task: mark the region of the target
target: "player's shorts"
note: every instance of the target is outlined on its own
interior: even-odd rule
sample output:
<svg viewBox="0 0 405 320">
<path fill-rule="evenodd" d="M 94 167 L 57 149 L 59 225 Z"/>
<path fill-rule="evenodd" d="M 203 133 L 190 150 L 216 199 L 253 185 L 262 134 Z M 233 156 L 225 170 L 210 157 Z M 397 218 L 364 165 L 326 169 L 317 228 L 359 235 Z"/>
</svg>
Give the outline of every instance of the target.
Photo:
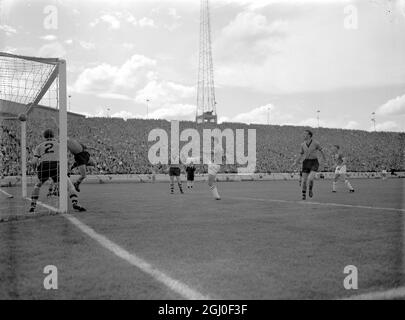
<svg viewBox="0 0 405 320">
<path fill-rule="evenodd" d="M 173 176 L 177 177 L 181 175 L 180 174 L 181 172 L 179 167 L 170 167 L 169 172 L 169 176 Z"/>
<path fill-rule="evenodd" d="M 220 165 L 218 164 L 208 164 L 208 174 L 212 175 L 216 175 L 219 171 L 220 169 Z"/>
<path fill-rule="evenodd" d="M 347 170 L 346 165 L 340 165 L 340 166 L 338 165 L 335 170 L 335 174 L 346 174 Z"/>
<path fill-rule="evenodd" d="M 39 164 L 37 168 L 37 172 L 38 178 L 41 182 L 42 183 L 46 182 L 50 177 L 55 183 L 58 182 L 59 170 L 59 162 L 55 161 L 44 161 Z"/>
<path fill-rule="evenodd" d="M 194 174 L 187 174 L 187 181 L 194 181 L 195 179 L 195 178 Z"/>
<path fill-rule="evenodd" d="M 90 159 L 90 155 L 87 151 L 83 151 L 83 152 L 78 153 L 74 155 L 75 162 L 73 166 L 74 167 L 78 167 L 82 165 L 88 165 Z"/>
<path fill-rule="evenodd" d="M 306 159 L 303 161 L 302 172 L 305 173 L 309 173 L 313 171 L 315 172 L 318 171 L 319 167 L 319 163 L 317 159 Z"/>
</svg>

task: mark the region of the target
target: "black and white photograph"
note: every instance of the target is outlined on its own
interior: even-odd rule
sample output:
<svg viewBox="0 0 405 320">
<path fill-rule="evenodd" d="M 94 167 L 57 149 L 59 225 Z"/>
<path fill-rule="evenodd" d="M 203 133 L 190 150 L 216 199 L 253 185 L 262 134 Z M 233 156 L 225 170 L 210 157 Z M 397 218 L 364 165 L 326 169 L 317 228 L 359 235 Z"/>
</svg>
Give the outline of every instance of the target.
<svg viewBox="0 0 405 320">
<path fill-rule="evenodd" d="M 145 306 L 146 319 L 246 319 L 264 305 L 249 303 L 273 300 L 405 300 L 405 0 L 0 0 L 0 300 L 130 300 Z"/>
</svg>

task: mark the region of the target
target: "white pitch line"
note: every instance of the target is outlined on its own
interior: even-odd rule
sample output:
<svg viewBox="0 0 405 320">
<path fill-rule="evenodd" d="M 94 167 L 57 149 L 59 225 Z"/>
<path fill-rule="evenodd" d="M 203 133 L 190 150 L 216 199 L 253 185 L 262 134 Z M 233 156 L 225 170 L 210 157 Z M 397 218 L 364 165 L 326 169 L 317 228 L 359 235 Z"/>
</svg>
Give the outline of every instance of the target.
<svg viewBox="0 0 405 320">
<path fill-rule="evenodd" d="M 13 195 L 12 195 L 1 189 L 0 188 L 0 192 L 7 196 L 9 198 L 13 198 Z"/>
<path fill-rule="evenodd" d="M 37 204 L 40 205 L 45 208 L 56 213 L 60 213 L 60 210 L 53 207 L 49 205 L 43 203 L 39 201 L 37 201 Z"/>
<path fill-rule="evenodd" d="M 405 298 L 405 287 L 401 287 L 397 288 L 384 291 L 367 293 L 353 296 L 346 298 L 341 299 L 343 300 L 375 300 L 394 299 Z"/>
<path fill-rule="evenodd" d="M 208 300 L 209 298 L 191 288 L 187 285 L 171 277 L 160 271 L 144 260 L 129 252 L 113 242 L 106 237 L 98 233 L 75 217 L 67 214 L 61 215 L 91 238 L 99 243 L 103 247 L 122 259 L 149 275 L 157 281 L 163 284 L 171 290 L 175 292 L 185 299 L 190 300 Z M 60 212 L 57 209 L 38 201 L 37 204 L 55 212 Z"/>
<path fill-rule="evenodd" d="M 110 240 L 106 237 L 98 233 L 75 217 L 68 215 L 62 215 L 84 233 L 97 242 L 103 247 L 122 259 L 126 261 L 152 277 L 157 281 L 163 284 L 170 289 L 178 294 L 185 299 L 192 300 L 206 300 L 210 298 L 202 294 L 189 287 L 189 286 L 171 277 L 160 271 L 144 260 L 124 249 Z"/>
<path fill-rule="evenodd" d="M 37 205 L 39 205 L 47 209 L 56 213 L 60 213 L 60 210 L 52 206 L 46 204 L 40 201 L 37 201 Z M 31 201 L 31 199 L 27 197 L 26 199 L 25 197 L 26 200 Z"/>
<path fill-rule="evenodd" d="M 267 202 L 288 203 L 311 205 L 329 206 L 342 207 L 353 208 L 364 209 L 375 210 L 386 211 L 405 212 L 405 209 L 395 208 L 373 207 L 373 206 L 351 205 L 346 204 L 330 203 L 315 202 L 307 201 L 297 201 L 289 200 L 267 199 L 253 198 L 245 197 L 232 197 L 228 199 L 255 201 Z"/>
</svg>

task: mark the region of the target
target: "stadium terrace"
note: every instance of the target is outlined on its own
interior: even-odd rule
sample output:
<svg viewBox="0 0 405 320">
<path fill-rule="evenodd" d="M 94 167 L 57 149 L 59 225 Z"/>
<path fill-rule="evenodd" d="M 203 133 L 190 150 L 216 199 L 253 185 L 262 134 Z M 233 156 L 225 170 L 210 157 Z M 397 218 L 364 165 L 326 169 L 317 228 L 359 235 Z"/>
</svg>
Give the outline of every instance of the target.
<svg viewBox="0 0 405 320">
<path fill-rule="evenodd" d="M 203 129 L 203 145 L 202 156 L 203 164 L 208 164 L 212 162 L 216 164 L 223 164 L 224 152 L 222 145 L 222 141 L 225 137 L 226 150 L 225 154 L 226 164 L 235 165 L 235 153 L 236 155 L 236 163 L 242 167 L 238 167 L 238 173 L 254 173 L 256 168 L 256 129 L 248 129 L 247 150 L 247 157 L 245 154 L 245 130 L 228 128 L 222 130 L 215 128 L 213 129 Z M 184 129 L 180 134 L 180 128 L 179 121 L 171 121 L 170 148 L 170 163 L 174 164 L 185 163 L 192 161 L 195 164 L 201 164 L 200 133 L 195 129 L 190 128 Z M 151 164 L 169 164 L 169 137 L 166 130 L 158 128 L 150 131 L 148 138 L 148 142 L 158 141 L 150 147 L 148 154 L 148 158 Z M 180 151 L 180 141 L 184 142 L 188 142 Z"/>
</svg>

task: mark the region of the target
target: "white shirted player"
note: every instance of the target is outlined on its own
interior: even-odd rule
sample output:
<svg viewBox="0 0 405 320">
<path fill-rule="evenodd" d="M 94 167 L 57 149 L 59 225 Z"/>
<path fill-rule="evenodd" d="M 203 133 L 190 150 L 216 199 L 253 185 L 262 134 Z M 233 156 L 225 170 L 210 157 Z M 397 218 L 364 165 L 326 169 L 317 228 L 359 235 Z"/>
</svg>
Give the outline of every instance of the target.
<svg viewBox="0 0 405 320">
<path fill-rule="evenodd" d="M 381 172 L 381 174 L 382 180 L 386 180 L 387 178 L 387 171 L 385 167 L 384 166 Z"/>
<path fill-rule="evenodd" d="M 221 200 L 216 183 L 216 176 L 219 171 L 220 171 L 221 165 L 216 161 L 212 159 L 212 156 L 216 154 L 221 154 L 221 159 L 222 161 L 223 149 L 218 138 L 216 136 L 214 139 L 214 152 L 209 154 L 208 171 L 208 184 L 212 193 L 213 197 L 217 200 Z"/>
<path fill-rule="evenodd" d="M 341 176 L 344 180 L 345 184 L 349 190 L 349 192 L 354 192 L 354 190 L 350 182 L 347 177 L 347 173 L 346 160 L 340 150 L 340 146 L 339 145 L 335 145 L 333 150 L 334 154 L 334 160 L 336 164 L 334 179 L 332 186 L 332 192 L 336 193 L 336 184 Z"/>
</svg>

